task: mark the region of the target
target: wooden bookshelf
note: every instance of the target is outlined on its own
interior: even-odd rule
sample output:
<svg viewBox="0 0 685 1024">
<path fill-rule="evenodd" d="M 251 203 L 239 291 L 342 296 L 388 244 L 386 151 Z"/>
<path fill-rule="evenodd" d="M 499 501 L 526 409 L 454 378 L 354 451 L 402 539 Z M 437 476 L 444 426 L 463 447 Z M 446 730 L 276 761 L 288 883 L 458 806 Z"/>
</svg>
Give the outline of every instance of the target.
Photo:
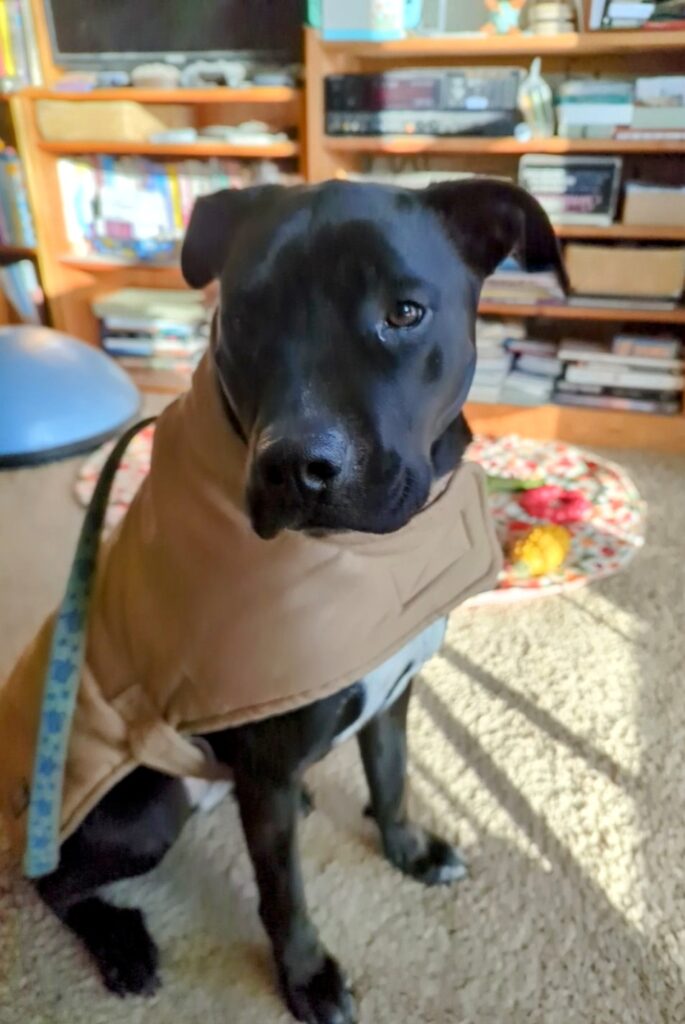
<svg viewBox="0 0 685 1024">
<path fill-rule="evenodd" d="M 584 306 L 562 303 L 546 303 L 524 304 L 505 302 L 482 301 L 479 308 L 480 315 L 500 316 L 510 318 L 542 318 L 568 320 L 606 321 L 619 323 L 626 322 L 681 325 L 685 325 L 685 307 L 679 306 L 674 309 L 637 309 L 622 307 L 606 307 Z"/>
<path fill-rule="evenodd" d="M 7 261 L 26 258 L 33 258 L 36 254 L 36 250 L 32 247 L 20 246 L 0 243 L 0 261 Z"/>
<path fill-rule="evenodd" d="M 71 141 L 49 142 L 41 139 L 37 145 L 44 152 L 60 156 L 84 154 L 137 155 L 160 157 L 199 158 L 216 157 L 254 159 L 292 159 L 299 154 L 299 145 L 291 141 L 256 145 L 223 143 L 211 141 L 201 141 L 183 144 L 164 144 L 130 141 Z"/>
<path fill-rule="evenodd" d="M 610 55 L 626 55 L 633 58 L 636 53 L 682 53 L 685 49 L 685 31 L 632 31 L 620 30 L 561 34 L 552 36 L 537 36 L 525 33 L 500 36 L 477 37 L 455 34 L 436 36 L 414 34 L 402 39 L 378 43 L 360 43 L 322 42 L 322 48 L 331 59 L 396 62 L 408 59 L 426 61 L 437 58 L 441 60 L 466 60 L 474 58 L 488 60 L 504 58 L 531 58 L 537 56 L 577 58 Z"/>
<path fill-rule="evenodd" d="M 329 137 L 324 134 L 323 80 L 326 74 L 425 65 L 512 63 L 527 67 L 534 55 L 543 58 L 543 74 L 682 74 L 685 32 L 597 32 L 535 37 L 524 34 L 499 37 L 417 36 L 386 43 L 323 43 L 314 30 L 305 30 L 305 88 L 106 89 L 78 92 L 53 88 L 62 74 L 53 66 L 41 0 L 31 0 L 47 87 L 27 89 L 1 100 L 10 105 L 36 222 L 38 242 L 35 254 L 54 326 L 95 343 L 98 331 L 89 306 L 94 296 L 128 285 L 175 288 L 183 285 L 178 266 L 146 264 L 130 265 L 104 259 L 80 258 L 70 253 L 61 207 L 56 165 L 61 157 L 90 153 L 127 154 L 166 158 L 229 158 L 291 160 L 307 180 L 315 182 L 363 169 L 373 156 L 438 158 L 444 168 L 514 174 L 518 157 L 526 153 L 559 154 L 622 154 L 631 168 L 661 166 L 664 160 L 685 171 L 685 141 L 548 139 L 521 142 L 514 138 Z M 147 105 L 184 104 L 191 108 L 196 126 L 258 118 L 277 128 L 293 127 L 298 141 L 260 146 L 231 145 L 209 140 L 183 145 L 91 141 L 51 143 L 40 138 L 35 106 L 46 99 L 79 103 L 127 100 Z M 561 437 L 577 443 L 685 451 L 685 416 L 666 417 L 551 406 L 535 408 L 470 403 L 467 412 L 475 430 L 497 434 L 513 432 L 544 438 Z M 685 309 L 661 310 L 598 308 L 547 303 L 531 305 L 483 302 L 482 315 L 540 319 L 548 325 L 571 323 L 579 333 L 629 322 L 685 335 Z M 685 243 L 685 225 L 612 225 L 606 227 L 560 224 L 555 229 L 560 240 L 583 239 L 609 243 L 625 241 Z"/>
<path fill-rule="evenodd" d="M 659 242 L 676 242 L 685 243 L 685 225 L 635 225 L 620 223 L 605 226 L 576 224 L 572 225 L 555 225 L 555 232 L 559 238 L 565 240 L 576 239 L 606 241 L 617 240 Z"/>
<path fill-rule="evenodd" d="M 543 74 L 682 74 L 685 54 L 685 32 L 605 31 L 538 37 L 523 34 L 498 37 L 418 36 L 385 43 L 325 43 L 313 30 L 306 30 L 306 164 L 308 178 L 314 182 L 365 170 L 371 157 L 415 157 L 423 169 L 428 158 L 440 159 L 439 168 L 515 176 L 518 158 L 526 153 L 622 155 L 632 170 L 644 163 L 653 171 L 660 161 L 676 161 L 676 180 L 685 180 L 685 140 L 571 140 L 558 137 L 522 142 L 514 138 L 408 136 L 394 137 L 342 137 L 325 135 L 323 83 L 326 75 L 426 65 L 438 66 L 507 63 L 527 67 L 534 56 L 542 57 Z M 555 406 L 527 407 L 470 403 L 466 412 L 475 431 L 486 433 L 514 433 L 543 438 L 562 438 L 575 443 L 685 451 L 685 414 L 672 417 Z M 633 309 L 549 303 L 521 304 L 482 301 L 479 312 L 484 316 L 539 319 L 543 328 L 563 334 L 565 324 L 590 337 L 595 323 L 598 337 L 624 324 L 685 334 L 685 306 L 670 310 Z M 593 225 L 558 225 L 554 228 L 560 240 L 580 239 L 610 243 L 626 241 L 685 244 L 685 225 L 611 225 L 605 227 Z"/>
<path fill-rule="evenodd" d="M 46 101 L 67 102 L 75 105 L 126 101 L 148 106 L 185 105 L 193 112 L 189 119 L 199 130 L 210 124 L 235 124 L 247 120 L 265 120 L 271 128 L 302 139 L 304 127 L 303 91 L 297 87 L 247 86 L 243 88 L 212 87 L 184 89 L 114 88 L 82 91 L 59 87 L 63 72 L 53 65 L 42 0 L 31 0 L 45 86 L 22 89 L 11 101 L 17 128 L 17 143 L 25 167 L 38 233 L 37 258 L 53 325 L 97 345 L 100 336 L 91 308 L 93 297 L 126 286 L 177 288 L 185 286 L 178 266 L 135 265 L 104 259 L 77 257 L 69 251 L 69 242 L 61 209 L 61 195 L 57 173 L 58 159 L 71 156 L 97 154 L 144 156 L 163 159 L 225 159 L 287 161 L 304 175 L 303 151 L 298 140 L 260 144 L 228 143 L 200 137 L 196 142 L 176 145 L 112 140 L 50 141 L 42 138 L 38 125 L 38 104 Z"/>
<path fill-rule="evenodd" d="M 625 154 L 685 154 L 685 141 L 663 140 L 647 142 L 641 140 L 597 139 L 569 139 L 554 137 L 523 142 L 511 137 L 494 138 L 476 137 L 443 137 L 414 135 L 402 136 L 375 136 L 341 137 L 325 135 L 322 143 L 330 153 L 390 155 L 406 156 L 412 155 L 493 156 L 521 156 L 527 154 L 583 155 L 596 154 L 616 155 Z"/>
<path fill-rule="evenodd" d="M 660 416 L 642 413 L 633 413 L 547 405 L 535 407 L 479 403 L 467 403 L 465 411 L 470 426 L 475 433 L 498 436 L 513 434 L 547 440 L 561 439 L 579 445 L 651 450 L 674 453 L 685 451 L 685 415 Z"/>
<path fill-rule="evenodd" d="M 276 105 L 298 102 L 301 97 L 301 90 L 289 87 L 262 87 L 252 86 L 243 88 L 182 88 L 158 89 L 129 87 L 121 88 L 100 88 L 83 91 L 71 91 L 59 88 L 31 87 L 23 90 L 23 94 L 32 99 L 66 100 L 72 102 L 117 101 L 125 100 L 146 104 L 192 104 L 227 105 L 231 104 Z"/>
</svg>

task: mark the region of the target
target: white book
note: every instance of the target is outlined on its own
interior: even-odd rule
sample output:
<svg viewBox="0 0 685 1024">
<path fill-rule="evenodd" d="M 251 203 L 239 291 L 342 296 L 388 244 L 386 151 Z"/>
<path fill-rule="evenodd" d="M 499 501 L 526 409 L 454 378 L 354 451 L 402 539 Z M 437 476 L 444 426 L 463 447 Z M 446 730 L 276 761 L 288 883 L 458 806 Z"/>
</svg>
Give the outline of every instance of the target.
<svg viewBox="0 0 685 1024">
<path fill-rule="evenodd" d="M 561 360 L 553 356 L 541 356 L 528 354 L 524 354 L 519 357 L 516 365 L 516 369 L 525 373 L 546 377 L 553 378 L 559 375 L 563 368 L 563 364 Z"/>
<path fill-rule="evenodd" d="M 514 370 L 507 378 L 505 384 L 506 388 L 516 388 L 527 393 L 543 398 L 551 393 L 555 382 L 549 378 L 539 377 Z"/>
<path fill-rule="evenodd" d="M 613 19 L 619 18 L 640 20 L 645 21 L 649 19 L 655 10 L 656 4 L 653 2 L 641 2 L 641 0 L 610 0 L 607 10 L 607 16 Z"/>
<path fill-rule="evenodd" d="M 579 102 L 577 103 L 561 103 L 557 109 L 559 124 L 572 126 L 579 125 L 629 125 L 633 122 L 634 106 L 630 103 L 605 103 Z"/>
<path fill-rule="evenodd" d="M 655 369 L 665 371 L 682 371 L 685 367 L 685 360 L 664 358 L 651 356 L 629 355 L 623 356 L 609 351 L 603 346 L 590 342 L 573 342 L 563 342 L 558 354 L 559 360 L 585 363 L 590 361 L 593 365 L 600 364 L 605 364 L 609 366 L 630 367 L 638 369 Z"/>
<path fill-rule="evenodd" d="M 685 385 L 685 377 L 681 374 L 677 374 L 642 371 L 627 367 L 614 367 L 603 364 L 588 364 L 583 366 L 572 365 L 567 368 L 565 379 L 568 383 L 583 384 L 590 384 L 614 387 L 632 387 L 647 390 L 679 392 Z"/>
</svg>

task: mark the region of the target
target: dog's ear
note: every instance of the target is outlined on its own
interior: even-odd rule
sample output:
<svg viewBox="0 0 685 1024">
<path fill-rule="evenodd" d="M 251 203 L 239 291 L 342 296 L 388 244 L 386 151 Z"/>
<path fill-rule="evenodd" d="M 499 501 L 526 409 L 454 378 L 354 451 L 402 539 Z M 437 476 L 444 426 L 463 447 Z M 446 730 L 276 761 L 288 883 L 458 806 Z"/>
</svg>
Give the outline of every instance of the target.
<svg viewBox="0 0 685 1024">
<path fill-rule="evenodd" d="M 486 178 L 470 178 L 428 186 L 423 193 L 426 204 L 438 214 L 466 263 L 482 278 L 491 274 L 502 260 L 515 250 L 526 270 L 554 269 L 565 292 L 568 288 L 568 280 L 554 231 L 547 215 L 536 199 L 522 188 L 508 182 Z"/>
<path fill-rule="evenodd" d="M 199 198 L 194 205 L 181 250 L 181 270 L 186 283 L 194 288 L 204 287 L 213 279 L 219 276 L 225 263 L 230 246 L 245 220 L 255 214 L 258 208 L 271 204 L 283 191 L 283 185 L 263 185 L 240 189 L 227 189 Z"/>
</svg>

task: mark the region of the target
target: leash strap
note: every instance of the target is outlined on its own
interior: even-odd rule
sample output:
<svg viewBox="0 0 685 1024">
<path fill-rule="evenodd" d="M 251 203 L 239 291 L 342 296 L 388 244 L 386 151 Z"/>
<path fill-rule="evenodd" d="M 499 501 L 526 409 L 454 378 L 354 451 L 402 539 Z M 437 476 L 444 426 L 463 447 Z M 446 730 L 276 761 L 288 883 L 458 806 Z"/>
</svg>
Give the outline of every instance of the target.
<svg viewBox="0 0 685 1024">
<path fill-rule="evenodd" d="M 132 426 L 119 439 L 104 464 L 83 521 L 64 596 L 56 616 L 44 687 L 28 812 L 27 840 L 23 864 L 24 874 L 30 878 L 41 877 L 55 870 L 59 861 L 59 840 L 63 783 L 68 746 L 86 649 L 86 627 L 102 526 L 114 477 L 127 446 L 137 433 L 155 420 L 151 417 Z"/>
</svg>

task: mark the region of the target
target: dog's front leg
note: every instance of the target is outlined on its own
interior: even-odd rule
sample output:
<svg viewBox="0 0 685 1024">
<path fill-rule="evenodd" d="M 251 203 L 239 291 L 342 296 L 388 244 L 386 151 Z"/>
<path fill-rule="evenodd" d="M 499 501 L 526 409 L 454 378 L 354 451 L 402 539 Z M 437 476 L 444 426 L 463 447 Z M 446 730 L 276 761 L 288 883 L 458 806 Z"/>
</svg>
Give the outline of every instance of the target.
<svg viewBox="0 0 685 1024">
<path fill-rule="evenodd" d="M 243 826 L 259 889 L 261 918 L 272 943 L 281 986 L 289 1008 L 296 1018 L 309 1024 L 351 1024 L 356 1020 L 353 1000 L 346 979 L 338 965 L 322 945 L 307 910 L 297 846 L 297 821 L 301 806 L 301 784 L 299 778 L 293 777 L 278 781 L 243 769 L 236 770 L 235 785 Z"/>
<path fill-rule="evenodd" d="M 428 885 L 451 883 L 465 876 L 466 868 L 455 848 L 419 826 L 409 823 L 406 811 L 406 789 L 407 755 L 406 722 L 411 689 L 411 684 L 390 708 L 377 715 L 360 732 L 358 737 L 362 759 L 371 797 L 370 812 L 379 827 L 384 852 L 388 860 L 403 872 Z"/>
</svg>

